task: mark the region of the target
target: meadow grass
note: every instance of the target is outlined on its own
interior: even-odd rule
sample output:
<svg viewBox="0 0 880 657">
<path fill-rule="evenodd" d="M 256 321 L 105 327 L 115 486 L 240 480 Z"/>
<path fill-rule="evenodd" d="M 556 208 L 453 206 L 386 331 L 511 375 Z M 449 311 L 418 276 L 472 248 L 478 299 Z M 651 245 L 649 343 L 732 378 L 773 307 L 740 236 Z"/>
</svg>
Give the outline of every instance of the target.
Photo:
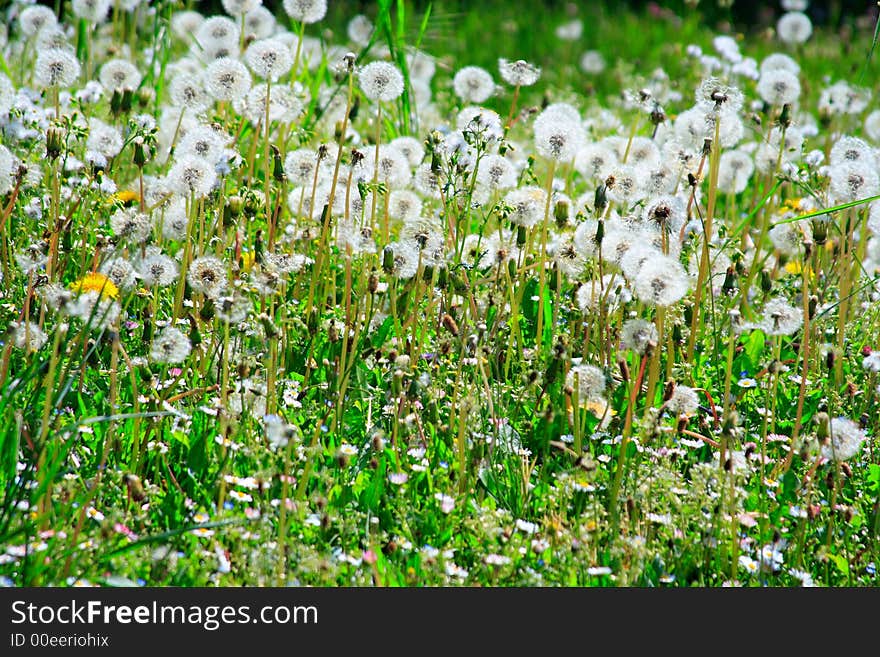
<svg viewBox="0 0 880 657">
<path fill-rule="evenodd" d="M 232 1 L 202 15 L 171 1 L 118 3 L 98 18 L 71 2 L 60 21 L 13 3 L 0 59 L 0 323 L 6 327 L 0 353 L 0 575 L 8 585 L 721 586 L 874 586 L 880 557 L 880 456 L 877 443 L 880 358 L 880 191 L 873 18 L 846 14 L 835 27 L 816 25 L 805 43 L 792 43 L 778 17 L 737 32 L 715 7 L 639 10 L 514 2 L 482 4 L 378 2 L 359 19 L 345 2 L 311 16 L 285 10 L 323 4 L 304 1 L 240 17 Z M 513 73 L 498 58 L 525 62 Z"/>
</svg>

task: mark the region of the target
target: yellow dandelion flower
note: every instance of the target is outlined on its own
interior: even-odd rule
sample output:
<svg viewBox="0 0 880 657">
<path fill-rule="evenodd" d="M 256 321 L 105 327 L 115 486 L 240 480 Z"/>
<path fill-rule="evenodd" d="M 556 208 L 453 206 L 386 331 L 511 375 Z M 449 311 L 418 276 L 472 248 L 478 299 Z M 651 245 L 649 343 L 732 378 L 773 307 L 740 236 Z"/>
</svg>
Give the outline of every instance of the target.
<svg viewBox="0 0 880 657">
<path fill-rule="evenodd" d="M 138 192 L 131 190 L 122 190 L 108 197 L 109 203 L 118 202 L 122 203 L 125 205 L 129 205 L 140 200 L 140 197 Z"/>
<path fill-rule="evenodd" d="M 92 291 L 100 294 L 102 298 L 108 298 L 116 299 L 119 294 L 119 290 L 112 280 L 103 274 L 99 273 L 89 273 L 82 278 L 70 284 L 71 291 L 81 294 Z"/>
<path fill-rule="evenodd" d="M 783 210 L 793 211 L 797 212 L 801 211 L 802 202 L 802 198 L 792 198 L 784 201 L 782 207 Z"/>
<path fill-rule="evenodd" d="M 255 260 L 255 253 L 251 251 L 243 251 L 240 256 L 241 267 L 243 271 L 249 271 L 253 267 Z"/>
</svg>

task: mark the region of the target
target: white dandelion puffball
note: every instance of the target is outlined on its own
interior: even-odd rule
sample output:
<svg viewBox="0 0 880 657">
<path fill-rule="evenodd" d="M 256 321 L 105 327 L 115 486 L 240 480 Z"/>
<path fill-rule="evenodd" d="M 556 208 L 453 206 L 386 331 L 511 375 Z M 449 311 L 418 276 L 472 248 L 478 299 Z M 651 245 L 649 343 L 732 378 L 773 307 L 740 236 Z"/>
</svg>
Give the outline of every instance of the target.
<svg viewBox="0 0 880 657">
<path fill-rule="evenodd" d="M 800 44 L 806 42 L 812 34 L 813 28 L 812 23 L 808 16 L 801 12 L 788 12 L 781 17 L 777 23 L 777 33 L 781 41 L 790 44 Z"/>
<path fill-rule="evenodd" d="M 209 64 L 205 72 L 204 85 L 208 93 L 215 99 L 221 101 L 230 101 L 241 100 L 251 88 L 252 80 L 250 73 L 244 64 L 234 58 L 224 57 L 215 60 Z"/>
<path fill-rule="evenodd" d="M 822 446 L 822 456 L 828 459 L 836 461 L 844 461 L 854 458 L 861 450 L 862 446 L 866 439 L 866 434 L 855 421 L 842 417 L 834 417 L 830 423 L 830 439 L 828 443 Z"/>
<path fill-rule="evenodd" d="M 69 87 L 80 75 L 81 67 L 79 62 L 74 54 L 59 47 L 41 51 L 37 56 L 34 71 L 34 80 L 37 86 L 45 88 L 56 87 L 62 88 Z"/>
<path fill-rule="evenodd" d="M 327 0 L 284 0 L 283 5 L 285 12 L 293 19 L 300 22 L 308 24 L 315 23 L 323 19 L 327 10 Z"/>
<path fill-rule="evenodd" d="M 74 14 L 78 17 L 95 24 L 104 22 L 108 15 L 109 10 L 113 3 L 113 0 L 72 0 L 71 7 Z"/>
<path fill-rule="evenodd" d="M 178 364 L 183 362 L 191 352 L 191 342 L 187 335 L 176 328 L 169 326 L 161 331 L 154 339 L 151 347 L 150 356 L 150 361 L 161 364 Z"/>
<path fill-rule="evenodd" d="M 293 58 L 289 49 L 282 41 L 272 38 L 253 41 L 244 54 L 244 61 L 254 74 L 260 77 L 274 82 L 281 76 L 289 71 L 293 64 Z"/>
<path fill-rule="evenodd" d="M 757 89 L 758 93 L 764 101 L 770 105 L 781 107 L 782 105 L 795 103 L 800 95 L 801 87 L 797 75 L 786 69 L 776 69 L 764 72 L 758 80 Z"/>
<path fill-rule="evenodd" d="M 486 101 L 495 92 L 495 86 L 493 78 L 485 69 L 475 66 L 466 66 L 458 71 L 453 78 L 453 86 L 455 94 L 461 99 L 466 102 L 479 104 Z"/>
<path fill-rule="evenodd" d="M 389 101 L 396 99 L 404 92 L 404 78 L 397 67 L 387 62 L 377 61 L 368 64 L 361 69 L 358 74 L 358 79 L 361 89 L 366 96 L 372 100 Z"/>
<path fill-rule="evenodd" d="M 535 84 L 540 77 L 541 73 L 540 68 L 523 60 L 511 61 L 502 58 L 498 60 L 499 71 L 503 80 L 509 84 L 515 86 L 530 86 Z"/>
<path fill-rule="evenodd" d="M 141 73 L 135 65 L 128 61 L 123 59 L 113 59 L 106 62 L 101 68 L 99 75 L 99 79 L 101 83 L 108 92 L 121 91 L 128 89 L 132 90 L 137 89 L 141 81 L 142 77 Z"/>
</svg>

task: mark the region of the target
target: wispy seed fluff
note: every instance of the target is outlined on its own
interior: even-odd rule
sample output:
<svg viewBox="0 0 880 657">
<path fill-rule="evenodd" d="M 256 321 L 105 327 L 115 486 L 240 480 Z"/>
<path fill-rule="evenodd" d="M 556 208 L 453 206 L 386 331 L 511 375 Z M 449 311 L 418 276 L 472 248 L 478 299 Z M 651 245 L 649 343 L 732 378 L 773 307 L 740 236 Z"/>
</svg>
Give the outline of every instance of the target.
<svg viewBox="0 0 880 657">
<path fill-rule="evenodd" d="M 880 177 L 875 166 L 868 162 L 860 162 L 845 162 L 831 167 L 829 171 L 830 175 L 830 190 L 832 199 L 837 202 L 845 203 L 876 195 L 880 189 Z"/>
<path fill-rule="evenodd" d="M 485 69 L 475 66 L 466 66 L 458 71 L 453 78 L 453 88 L 456 96 L 468 103 L 481 103 L 487 100 L 494 93 L 495 85 L 493 78 Z"/>
<path fill-rule="evenodd" d="M 1 73 L 0 74 L 0 117 L 7 115 L 15 99 L 15 90 L 11 82 L 7 76 Z"/>
<path fill-rule="evenodd" d="M 801 88 L 797 75 L 788 70 L 779 68 L 762 73 L 757 85 L 757 91 L 761 98 L 768 104 L 779 107 L 786 104 L 793 104 L 799 99 Z"/>
<path fill-rule="evenodd" d="M 539 115 L 534 124 L 534 136 L 536 149 L 541 156 L 557 162 L 568 162 L 572 160 L 583 145 L 584 139 L 584 132 L 579 121 L 572 121 L 559 118 L 555 112 L 548 116 Z"/>
<path fill-rule="evenodd" d="M 800 67 L 798 63 L 789 56 L 782 53 L 773 53 L 763 59 L 760 66 L 760 72 L 762 76 L 769 71 L 782 69 L 790 72 L 795 75 L 800 74 Z"/>
<path fill-rule="evenodd" d="M 210 298 L 215 299 L 222 295 L 227 286 L 227 275 L 226 268 L 223 262 L 214 256 L 203 256 L 192 261 L 190 265 L 187 280 L 193 290 Z"/>
<path fill-rule="evenodd" d="M 745 190 L 751 177 L 754 172 L 755 166 L 753 161 L 749 154 L 739 150 L 730 150 L 722 152 L 719 163 L 718 188 L 722 193 L 739 194 Z"/>
<path fill-rule="evenodd" d="M 502 156 L 495 154 L 491 154 L 481 158 L 477 171 L 477 183 L 491 190 L 500 189 L 508 189 L 516 186 L 517 180 L 517 175 L 515 167 L 509 160 Z"/>
<path fill-rule="evenodd" d="M 791 335 L 801 328 L 803 321 L 803 310 L 790 305 L 782 297 L 777 297 L 768 301 L 763 308 L 763 317 L 759 326 L 767 335 Z"/>
<path fill-rule="evenodd" d="M 57 19 L 54 12 L 48 7 L 40 5 L 36 5 L 24 8 L 18 18 L 19 27 L 23 35 L 27 37 L 32 37 L 45 27 L 52 27 L 57 25 Z"/>
<path fill-rule="evenodd" d="M 822 457 L 836 461 L 846 461 L 858 455 L 867 437 L 865 431 L 860 428 L 858 424 L 847 418 L 837 416 L 830 421 L 830 435 L 827 443 L 822 446 Z"/>
<path fill-rule="evenodd" d="M 220 0 L 225 11 L 231 16 L 239 17 L 257 8 L 262 4 L 262 0 Z"/>
<path fill-rule="evenodd" d="M 219 101 L 233 101 L 242 99 L 247 93 L 251 87 L 252 81 L 250 73 L 244 64 L 234 58 L 222 57 L 211 62 L 206 69 L 204 80 L 206 90 L 213 98 Z"/>
<path fill-rule="evenodd" d="M 177 160 L 168 173 L 168 183 L 173 190 L 185 196 L 192 196 L 197 199 L 203 198 L 211 192 L 217 180 L 217 173 L 213 164 L 195 155 L 189 154 Z"/>
<path fill-rule="evenodd" d="M 404 79 L 398 68 L 389 62 L 376 61 L 368 64 L 359 71 L 358 78 L 360 86 L 364 94 L 371 100 L 390 101 L 396 99 L 404 92 Z"/>
<path fill-rule="evenodd" d="M 112 0 L 72 0 L 71 7 L 74 14 L 78 17 L 95 24 L 103 22 L 107 17 L 109 10 L 113 3 Z"/>
<path fill-rule="evenodd" d="M 577 391 L 579 403 L 582 403 L 601 398 L 607 386 L 607 380 L 605 374 L 602 369 L 591 365 L 576 365 L 569 370 L 566 376 L 566 386 Z"/>
<path fill-rule="evenodd" d="M 386 252 L 390 251 L 390 256 L 392 265 L 389 273 L 394 276 L 400 279 L 410 279 L 417 273 L 419 264 L 419 251 L 414 241 L 410 240 L 395 242 L 385 247 Z"/>
<path fill-rule="evenodd" d="M 171 102 L 174 106 L 185 108 L 196 113 L 204 111 L 210 105 L 210 99 L 205 89 L 202 75 L 177 75 L 169 82 L 168 91 Z"/>
<path fill-rule="evenodd" d="M 661 255 L 645 262 L 633 281 L 633 289 L 635 296 L 643 302 L 665 307 L 673 304 L 680 300 L 688 291 L 690 283 L 689 279 L 681 264 L 673 258 Z"/>
<path fill-rule="evenodd" d="M 244 55 L 244 61 L 254 74 L 264 79 L 275 81 L 290 70 L 293 64 L 293 59 L 289 47 L 277 39 L 269 38 L 256 41 L 249 46 Z"/>
<path fill-rule="evenodd" d="M 678 385 L 675 388 L 671 397 L 666 403 L 666 408 L 674 414 L 690 416 L 695 414 L 699 407 L 699 399 L 695 390 L 691 387 Z"/>
<path fill-rule="evenodd" d="M 861 139 L 849 136 L 843 136 L 835 142 L 831 149 L 829 156 L 829 162 L 831 166 L 845 165 L 852 163 L 860 163 L 872 166 L 876 166 L 876 159 L 872 148 L 865 142 Z"/>
<path fill-rule="evenodd" d="M 37 86 L 45 88 L 56 87 L 63 88 L 68 87 L 80 76 L 81 66 L 74 53 L 58 48 L 54 48 L 40 51 L 36 59 L 34 67 L 34 81 Z"/>
<path fill-rule="evenodd" d="M 534 226 L 543 219 L 546 202 L 546 191 L 538 187 L 531 186 L 512 189 L 504 198 L 504 203 L 511 209 L 507 217 L 512 224 L 529 228 Z"/>
<path fill-rule="evenodd" d="M 540 68 L 523 60 L 512 61 L 502 58 L 498 60 L 499 71 L 503 80 L 509 84 L 515 86 L 530 86 L 536 83 L 540 77 L 541 73 Z"/>
<path fill-rule="evenodd" d="M 216 51 L 219 46 L 225 46 L 238 52 L 238 44 L 240 36 L 240 29 L 237 23 L 227 16 L 216 15 L 206 19 L 200 23 L 195 33 L 195 39 L 202 48 L 209 51 Z"/>
<path fill-rule="evenodd" d="M 98 153 L 107 158 L 115 157 L 119 153 L 123 146 L 123 140 L 119 128 L 107 124 L 93 117 L 89 122 L 89 135 L 86 144 L 87 151 L 93 151 Z"/>
<path fill-rule="evenodd" d="M 12 322 L 9 327 L 12 337 L 12 342 L 18 348 L 30 352 L 37 351 L 43 347 L 48 339 L 47 334 L 40 328 L 38 324 L 31 322 Z"/>
<path fill-rule="evenodd" d="M 189 40 L 192 34 L 198 35 L 198 29 L 205 20 L 204 16 L 199 12 L 191 10 L 182 10 L 174 13 L 171 18 L 171 28 L 175 36 L 182 40 Z"/>
<path fill-rule="evenodd" d="M 812 34 L 813 28 L 812 23 L 808 16 L 801 12 L 788 12 L 781 17 L 777 23 L 777 34 L 782 41 L 789 44 L 798 44 L 806 42 Z"/>
<path fill-rule="evenodd" d="M 161 287 L 170 285 L 177 280 L 178 272 L 177 263 L 169 256 L 157 251 L 149 254 L 138 263 L 136 268 L 139 275 L 145 286 L 150 287 L 156 286 Z"/>
<path fill-rule="evenodd" d="M 368 17 L 362 14 L 357 14 L 347 23 L 347 34 L 350 40 L 355 44 L 362 47 L 367 45 L 373 33 L 374 26 Z"/>
<path fill-rule="evenodd" d="M 123 240 L 138 244 L 145 242 L 151 233 L 152 225 L 148 216 L 138 211 L 137 208 L 123 208 L 115 212 L 109 220 L 110 226 L 114 234 L 119 240 Z"/>
<path fill-rule="evenodd" d="M 625 349 L 631 350 L 640 355 L 644 355 L 653 341 L 655 344 L 658 338 L 658 333 L 655 324 L 642 318 L 635 318 L 625 322 L 621 330 L 621 346 Z"/>
<path fill-rule="evenodd" d="M 300 22 L 308 24 L 314 23 L 323 19 L 327 10 L 327 0 L 284 0 L 283 5 L 285 12 L 293 19 Z"/>
<path fill-rule="evenodd" d="M 190 353 L 191 349 L 191 343 L 188 337 L 181 331 L 171 326 L 167 326 L 154 338 L 150 352 L 150 360 L 155 363 L 164 364 L 175 364 L 182 363 Z"/>
<path fill-rule="evenodd" d="M 101 67 L 99 79 L 104 88 L 110 93 L 127 89 L 133 90 L 137 88 L 141 82 L 142 76 L 137 67 L 130 62 L 124 59 L 113 59 L 108 61 Z"/>
<path fill-rule="evenodd" d="M 244 23 L 245 39 L 251 37 L 257 39 L 269 38 L 276 31 L 277 25 L 277 21 L 273 13 L 265 7 L 259 6 L 246 13 L 244 19 Z"/>
</svg>

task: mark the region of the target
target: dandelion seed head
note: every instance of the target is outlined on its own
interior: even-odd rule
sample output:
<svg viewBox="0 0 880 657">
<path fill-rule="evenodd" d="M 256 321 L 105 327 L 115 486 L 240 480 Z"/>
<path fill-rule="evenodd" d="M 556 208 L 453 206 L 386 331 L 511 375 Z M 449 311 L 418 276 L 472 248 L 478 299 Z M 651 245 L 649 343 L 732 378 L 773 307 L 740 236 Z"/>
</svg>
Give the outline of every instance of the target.
<svg viewBox="0 0 880 657">
<path fill-rule="evenodd" d="M 40 327 L 37 323 L 25 321 L 10 323 L 9 327 L 12 337 L 12 343 L 17 348 L 28 352 L 32 352 L 40 350 L 48 340 L 48 336 Z"/>
<path fill-rule="evenodd" d="M 24 35 L 28 37 L 32 37 L 45 28 L 49 27 L 53 27 L 57 25 L 57 19 L 55 13 L 49 7 L 40 5 L 34 5 L 23 8 L 18 17 L 19 28 Z"/>
<path fill-rule="evenodd" d="M 515 225 L 531 228 L 543 220 L 546 201 L 546 191 L 538 187 L 531 186 L 512 189 L 504 196 L 504 202 L 510 209 L 508 216 L 509 221 Z"/>
<path fill-rule="evenodd" d="M 228 57 L 222 57 L 211 62 L 206 69 L 204 80 L 206 91 L 215 99 L 221 101 L 232 101 L 241 100 L 248 92 L 252 83 L 251 76 L 246 66 L 238 60 Z"/>
<path fill-rule="evenodd" d="M 691 387 L 680 385 L 676 385 L 671 397 L 666 403 L 667 408 L 674 414 L 679 415 L 692 416 L 697 412 L 699 405 L 699 399 L 696 391 Z"/>
<path fill-rule="evenodd" d="M 489 99 L 495 91 L 495 84 L 491 75 L 483 68 L 476 66 L 465 66 L 457 71 L 453 79 L 453 87 L 455 95 L 465 102 L 479 104 Z"/>
<path fill-rule="evenodd" d="M 762 76 L 770 71 L 785 70 L 796 76 L 800 74 L 800 66 L 793 58 L 783 53 L 772 53 L 763 59 L 760 66 L 760 72 Z"/>
<path fill-rule="evenodd" d="M 212 256 L 203 256 L 193 260 L 189 267 L 187 281 L 193 290 L 215 300 L 222 295 L 227 287 L 227 272 L 225 264 L 217 258 Z"/>
<path fill-rule="evenodd" d="M 647 351 L 649 346 L 652 342 L 656 343 L 658 336 L 656 327 L 653 323 L 641 318 L 635 318 L 626 321 L 623 325 L 621 331 L 621 346 L 625 349 L 631 350 L 640 355 L 644 355 Z"/>
<path fill-rule="evenodd" d="M 99 271 L 106 276 L 122 291 L 128 290 L 132 288 L 136 279 L 136 273 L 133 264 L 126 258 L 120 256 L 109 259 L 102 264 Z"/>
<path fill-rule="evenodd" d="M 150 351 L 150 358 L 151 362 L 162 364 L 178 364 L 184 362 L 189 355 L 192 347 L 189 337 L 177 328 L 170 326 L 166 326 L 157 334 L 152 343 Z"/>
<path fill-rule="evenodd" d="M 71 5 L 71 9 L 76 16 L 94 24 L 102 23 L 106 20 L 109 10 L 112 5 L 112 0 L 72 0 Z"/>
<path fill-rule="evenodd" d="M 755 167 L 753 159 L 746 153 L 740 150 L 730 150 L 722 152 L 719 162 L 718 187 L 720 191 L 730 194 L 740 194 L 745 190 L 754 171 Z"/>
<path fill-rule="evenodd" d="M 778 37 L 784 42 L 788 44 L 800 44 L 806 42 L 811 36 L 813 29 L 812 22 L 806 14 L 798 11 L 784 13 L 777 22 L 776 29 Z"/>
<path fill-rule="evenodd" d="M 849 85 L 846 81 L 841 80 L 822 90 L 818 103 L 819 114 L 832 115 L 838 115 L 842 114 L 851 115 L 859 114 L 866 109 L 871 97 L 870 90 Z"/>
<path fill-rule="evenodd" d="M 409 279 L 413 277 L 417 273 L 419 265 L 419 251 L 414 241 L 405 240 L 394 242 L 387 246 L 386 250 L 390 250 L 392 254 L 392 266 L 391 275 L 402 280 Z"/>
<path fill-rule="evenodd" d="M 801 328 L 803 321 L 803 313 L 802 309 L 792 306 L 784 298 L 776 297 L 767 302 L 763 308 L 761 322 L 759 326 L 767 335 L 791 335 Z"/>
<path fill-rule="evenodd" d="M 399 69 L 391 63 L 380 61 L 375 61 L 364 66 L 358 73 L 358 82 L 363 93 L 371 100 L 388 101 L 396 99 L 404 92 L 404 79 Z"/>
<path fill-rule="evenodd" d="M 237 51 L 240 35 L 240 29 L 238 23 L 227 16 L 215 15 L 201 21 L 195 31 L 195 41 L 205 50 L 212 50 L 222 45 Z M 190 38 L 190 35 L 185 35 Z"/>
<path fill-rule="evenodd" d="M 374 26 L 368 17 L 362 14 L 357 14 L 348 22 L 346 31 L 349 39 L 356 45 L 363 47 L 367 45 L 373 33 Z"/>
<path fill-rule="evenodd" d="M 493 144 L 497 142 L 503 137 L 504 129 L 502 125 L 500 116 L 492 110 L 476 106 L 472 106 L 461 109 L 456 120 L 456 127 L 463 133 L 469 133 L 484 143 Z"/>
<path fill-rule="evenodd" d="M 263 6 L 258 6 L 246 13 L 244 20 L 244 29 L 246 38 L 263 39 L 270 37 L 275 33 L 278 27 L 276 18 L 270 10 Z"/>
<path fill-rule="evenodd" d="M 221 3 L 224 9 L 230 16 L 239 17 L 253 10 L 262 5 L 262 0 L 221 0 Z"/>
<path fill-rule="evenodd" d="M 415 192 L 408 190 L 403 189 L 399 190 L 393 190 L 390 195 L 388 208 L 390 217 L 395 220 L 405 222 L 409 222 L 418 219 L 421 214 L 423 203 L 420 197 Z"/>
<path fill-rule="evenodd" d="M 490 154 L 483 157 L 480 161 L 477 172 L 477 180 L 478 184 L 492 190 L 502 190 L 511 188 L 516 186 L 517 182 L 517 174 L 515 166 L 506 158 L 497 154 Z"/>
<path fill-rule="evenodd" d="M 549 120 L 541 120 L 540 115 L 535 123 L 534 136 L 536 149 L 541 156 L 556 162 L 564 163 L 572 160 L 580 149 L 584 141 L 584 135 L 580 122 Z"/>
<path fill-rule="evenodd" d="M 177 159 L 191 158 L 200 158 L 210 165 L 215 166 L 224 156 L 228 136 L 224 135 L 218 130 L 211 126 L 202 124 L 192 127 L 179 141 L 175 153 Z"/>
<path fill-rule="evenodd" d="M 822 456 L 828 459 L 839 462 L 850 460 L 860 453 L 863 445 L 867 438 L 866 432 L 855 422 L 847 418 L 841 417 L 834 417 L 830 423 L 829 439 L 821 447 Z"/>
<path fill-rule="evenodd" d="M 785 68 L 764 71 L 758 81 L 757 88 L 758 93 L 765 102 L 776 107 L 780 107 L 786 104 L 793 104 L 797 102 L 801 92 L 801 88 L 798 76 Z"/>
<path fill-rule="evenodd" d="M 173 284 L 177 279 L 178 273 L 178 267 L 176 262 L 170 257 L 160 252 L 152 252 L 138 262 L 136 269 L 143 283 L 148 287 L 158 286 L 163 287 Z"/>
<path fill-rule="evenodd" d="M 566 386 L 571 388 L 577 391 L 579 405 L 596 399 L 601 398 L 607 387 L 607 379 L 605 373 L 601 368 L 590 365 L 576 365 L 570 368 L 566 376 Z"/>
<path fill-rule="evenodd" d="M 186 154 L 175 161 L 168 173 L 168 183 L 171 189 L 184 196 L 191 196 L 196 199 L 205 198 L 212 190 L 217 180 L 216 170 L 213 164 L 194 154 Z"/>
<path fill-rule="evenodd" d="M 283 5 L 284 10 L 292 19 L 303 23 L 310 24 L 318 22 L 325 17 L 327 10 L 327 0 L 284 0 Z"/>
<path fill-rule="evenodd" d="M 829 156 L 829 163 L 832 167 L 860 163 L 868 166 L 872 166 L 876 167 L 876 157 L 872 148 L 864 140 L 846 135 L 838 139 L 832 147 Z"/>
<path fill-rule="evenodd" d="M 81 73 L 81 66 L 75 55 L 67 50 L 59 48 L 51 48 L 39 51 L 34 66 L 34 81 L 37 86 L 45 88 L 55 87 L 64 88 L 71 86 Z"/>
<path fill-rule="evenodd" d="M 855 201 L 876 195 L 880 189 L 880 176 L 873 162 L 844 162 L 838 165 L 832 165 L 829 170 L 831 196 L 836 202 L 843 203 Z"/>
<path fill-rule="evenodd" d="M 523 60 L 510 61 L 502 58 L 498 60 L 498 65 L 500 74 L 503 80 L 509 84 L 515 86 L 530 86 L 535 84 L 540 77 L 541 73 L 540 68 Z"/>
<path fill-rule="evenodd" d="M 583 145 L 578 151 L 574 160 L 574 168 L 585 178 L 592 181 L 604 181 L 610 174 L 613 168 L 618 165 L 619 159 L 613 150 L 602 142 Z"/>
<path fill-rule="evenodd" d="M 109 92 L 137 89 L 141 81 L 142 77 L 140 72 L 136 66 L 127 60 L 123 59 L 111 59 L 104 63 L 100 70 L 99 79 L 104 88 Z"/>
<path fill-rule="evenodd" d="M 669 306 L 677 302 L 688 292 L 690 285 L 689 278 L 680 263 L 673 258 L 666 256 L 660 256 L 646 262 L 633 281 L 633 289 L 635 296 L 644 302 L 660 306 Z"/>
<path fill-rule="evenodd" d="M 253 41 L 244 53 L 244 61 L 254 74 L 264 79 L 275 81 L 290 70 L 293 64 L 293 57 L 288 47 L 278 39 L 269 38 Z"/>
</svg>

